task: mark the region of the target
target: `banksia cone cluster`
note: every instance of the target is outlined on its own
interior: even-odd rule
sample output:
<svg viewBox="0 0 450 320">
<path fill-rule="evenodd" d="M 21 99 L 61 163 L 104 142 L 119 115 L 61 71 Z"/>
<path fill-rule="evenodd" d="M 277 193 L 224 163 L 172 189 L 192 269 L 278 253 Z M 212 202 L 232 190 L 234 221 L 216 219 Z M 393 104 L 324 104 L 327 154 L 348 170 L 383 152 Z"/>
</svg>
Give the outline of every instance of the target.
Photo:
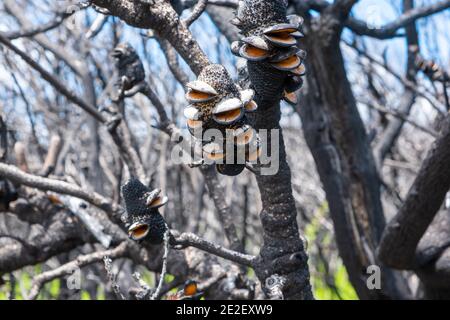
<svg viewBox="0 0 450 320">
<path fill-rule="evenodd" d="M 286 16 L 286 12 L 287 6 L 285 1 L 278 0 L 274 1 L 258 0 L 240 0 L 237 15 L 232 21 L 240 30 L 243 37 L 232 44 L 232 52 L 236 55 L 248 60 L 249 65 L 257 63 L 262 65 L 267 68 L 271 68 L 280 72 L 286 72 L 288 75 L 285 85 L 284 99 L 291 104 L 296 104 L 297 100 L 295 92 L 300 89 L 303 83 L 302 77 L 305 73 L 305 67 L 303 62 L 306 57 L 306 52 L 298 48 L 298 42 L 303 36 L 301 29 L 303 23 L 303 19 L 296 15 Z"/>
<path fill-rule="evenodd" d="M 246 114 L 257 111 L 257 104 L 253 99 L 255 94 L 253 90 L 241 90 L 232 80 L 225 68 L 220 65 L 209 65 L 203 69 L 197 80 L 187 84 L 186 98 L 191 104 L 184 111 L 190 133 L 202 142 L 203 158 L 216 163 L 218 171 L 223 174 L 232 176 L 241 173 L 245 167 L 245 162 L 255 162 L 259 157 L 260 153 L 259 138 L 252 126 Z M 214 138 L 208 139 L 208 132 L 212 129 L 216 129 L 216 133 L 221 133 L 219 137 L 210 131 Z"/>
<path fill-rule="evenodd" d="M 167 226 L 164 219 L 159 212 L 158 209 L 166 204 L 169 199 L 165 196 L 161 195 L 161 189 L 151 190 L 141 183 L 138 179 L 132 178 L 126 184 L 122 186 L 122 194 L 125 202 L 126 212 L 122 217 L 122 219 L 128 229 L 129 236 L 132 240 L 139 241 L 145 241 L 151 244 L 158 244 L 162 243 L 164 239 L 164 235 L 167 230 Z"/>
</svg>

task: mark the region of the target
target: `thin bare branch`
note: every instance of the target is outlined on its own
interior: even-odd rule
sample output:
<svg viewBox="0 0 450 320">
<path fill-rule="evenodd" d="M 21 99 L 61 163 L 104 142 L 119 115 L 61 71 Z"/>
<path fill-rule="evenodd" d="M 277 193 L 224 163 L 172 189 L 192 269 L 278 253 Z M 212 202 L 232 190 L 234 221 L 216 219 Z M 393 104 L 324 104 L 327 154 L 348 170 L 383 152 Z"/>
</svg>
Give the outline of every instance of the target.
<svg viewBox="0 0 450 320">
<path fill-rule="evenodd" d="M 115 248 L 110 250 L 100 251 L 85 255 L 79 256 L 74 260 L 63 265 L 57 268 L 43 273 L 33 278 L 32 285 L 27 297 L 27 300 L 35 300 L 38 296 L 40 291 L 45 284 L 55 279 L 63 277 L 72 274 L 76 270 L 88 265 L 98 262 L 102 261 L 105 256 L 113 258 L 117 258 L 122 257 L 127 255 L 127 243 L 123 242 Z"/>
<path fill-rule="evenodd" d="M 444 0 L 429 5 L 416 8 L 408 11 L 404 13 L 392 22 L 389 23 L 379 28 L 370 28 L 365 22 L 354 19 L 348 19 L 346 23 L 349 28 L 358 35 L 362 35 L 369 36 L 380 39 L 387 39 L 395 37 L 397 31 L 402 28 L 419 19 L 441 12 L 446 9 L 450 8 L 450 0 Z"/>
<path fill-rule="evenodd" d="M 208 0 L 199 0 L 192 9 L 191 15 L 184 20 L 184 23 L 188 26 L 189 26 L 197 20 L 205 10 L 208 3 Z"/>
<path fill-rule="evenodd" d="M 256 262 L 256 257 L 250 255 L 237 252 L 223 247 L 217 244 L 215 244 L 199 237 L 197 235 L 190 233 L 184 233 L 179 236 L 174 238 L 171 243 L 175 249 L 182 249 L 190 246 L 218 256 L 225 259 L 241 264 L 245 266 L 253 267 Z"/>
<path fill-rule="evenodd" d="M 102 209 L 108 213 L 114 213 L 117 209 L 110 199 L 108 199 L 97 193 L 86 190 L 73 184 L 62 181 L 51 179 L 29 174 L 12 165 L 0 163 L 0 176 L 23 185 L 47 191 L 52 191 L 58 193 L 70 195 L 84 200 L 101 209 Z"/>
</svg>

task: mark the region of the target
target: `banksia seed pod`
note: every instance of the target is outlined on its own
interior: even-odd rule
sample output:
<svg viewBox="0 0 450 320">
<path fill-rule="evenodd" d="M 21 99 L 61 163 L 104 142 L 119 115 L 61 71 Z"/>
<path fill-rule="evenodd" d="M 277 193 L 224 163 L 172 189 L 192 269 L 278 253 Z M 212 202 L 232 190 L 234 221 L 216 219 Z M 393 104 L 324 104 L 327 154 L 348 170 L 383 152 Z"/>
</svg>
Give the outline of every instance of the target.
<svg viewBox="0 0 450 320">
<path fill-rule="evenodd" d="M 200 300 L 203 295 L 203 292 L 199 292 L 197 282 L 193 280 L 187 280 L 184 285 L 184 288 L 176 293 L 177 294 L 170 295 L 168 296 L 168 300 Z"/>
<path fill-rule="evenodd" d="M 112 53 L 112 57 L 116 59 L 116 67 L 118 71 L 120 81 L 124 91 L 128 91 L 145 80 L 145 71 L 142 63 L 138 55 L 132 46 L 128 43 L 121 43 L 114 49 Z"/>
<path fill-rule="evenodd" d="M 125 203 L 126 213 L 121 217 L 128 229 L 128 233 L 130 238 L 136 241 L 146 241 L 151 244 L 159 244 L 163 242 L 164 234 L 167 230 L 167 226 L 164 219 L 159 212 L 158 209 L 167 203 L 168 197 L 161 195 L 161 189 L 151 190 L 141 183 L 138 179 L 132 178 L 126 184 L 122 186 L 122 193 Z"/>
<path fill-rule="evenodd" d="M 297 47 L 299 39 L 303 37 L 301 30 L 303 19 L 296 15 L 286 16 L 287 2 L 280 0 L 275 1 L 255 0 L 240 0 L 236 17 L 232 21 L 240 30 L 243 37 L 238 41 L 232 44 L 231 49 L 234 54 L 248 60 L 249 68 L 255 67 L 255 64 L 259 64 L 259 71 L 272 69 L 272 73 L 275 72 L 287 73 L 288 77 L 285 81 L 285 88 L 283 98 L 288 102 L 292 104 L 296 104 L 297 100 L 295 92 L 302 86 L 303 82 L 301 78 L 305 73 L 305 67 L 303 62 L 306 57 L 306 52 Z"/>
<path fill-rule="evenodd" d="M 257 160 L 258 156 L 254 154 L 260 154 L 259 137 L 251 125 L 247 113 L 255 112 L 259 108 L 253 99 L 255 94 L 253 90 L 241 90 L 232 80 L 225 68 L 220 65 L 209 65 L 203 69 L 197 80 L 187 84 L 186 99 L 192 104 L 184 109 L 184 115 L 187 119 L 187 125 L 190 133 L 202 143 L 204 157 L 211 161 L 216 162 L 219 173 L 235 176 L 244 170 L 246 161 Z M 214 129 L 221 133 L 221 137 L 214 136 L 214 140 L 208 138 L 206 133 L 209 129 Z M 233 157 L 227 157 L 227 152 L 233 151 Z"/>
</svg>

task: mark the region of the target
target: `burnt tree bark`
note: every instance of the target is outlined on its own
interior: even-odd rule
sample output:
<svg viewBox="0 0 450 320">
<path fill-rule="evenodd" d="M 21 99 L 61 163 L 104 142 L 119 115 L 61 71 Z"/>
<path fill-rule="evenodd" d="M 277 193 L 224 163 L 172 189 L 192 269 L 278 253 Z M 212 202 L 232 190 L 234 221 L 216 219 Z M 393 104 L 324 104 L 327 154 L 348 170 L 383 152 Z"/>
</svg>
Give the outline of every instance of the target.
<svg viewBox="0 0 450 320">
<path fill-rule="evenodd" d="M 389 38 L 400 28 L 405 27 L 407 43 L 409 47 L 418 47 L 418 35 L 414 24 L 416 19 L 433 13 L 435 9 L 450 6 L 444 1 L 436 5 L 415 9 L 413 0 L 405 0 L 403 4 L 404 14 L 395 22 L 377 30 L 376 35 L 362 27 L 363 24 L 337 12 L 337 5 L 321 4 L 314 9 L 321 11 L 320 18 L 307 18 L 306 48 L 310 55 L 309 66 L 308 88 L 304 96 L 305 102 L 296 108 L 302 118 L 304 133 L 314 158 L 326 192 L 340 253 L 349 272 L 350 279 L 361 298 L 411 298 L 405 277 L 390 268 L 415 270 L 423 282 L 426 297 L 447 297 L 449 284 L 445 280 L 448 238 L 444 235 L 449 226 L 444 212 L 433 220 L 448 190 L 447 169 L 442 167 L 447 155 L 445 143 L 448 121 L 444 131 L 431 150 L 405 202 L 397 215 L 385 230 L 385 220 L 381 205 L 380 194 L 381 182 L 378 175 L 377 164 L 380 170 L 385 157 L 395 144 L 403 126 L 404 120 L 392 119 L 375 149 L 375 159 L 348 80 L 340 47 L 340 35 L 344 24 L 357 33 L 382 38 Z M 370 264 L 383 264 L 383 283 L 381 291 L 367 290 L 365 268 Z M 415 92 L 407 88 L 398 111 L 407 115 L 415 101 Z M 411 83 L 415 83 L 414 50 L 409 50 L 406 79 Z M 305 10 L 305 5 L 298 1 L 294 3 L 297 10 Z M 439 267 L 433 264 L 439 260 Z M 441 176 L 433 176 L 439 171 Z"/>
<path fill-rule="evenodd" d="M 390 271 L 385 269 L 383 273 L 383 290 L 369 290 L 366 283 L 367 275 L 366 270 L 369 265 L 378 264 L 375 252 L 380 240 L 385 223 L 380 197 L 380 181 L 364 125 L 360 117 L 345 68 L 340 45 L 340 41 L 343 24 L 347 16 L 335 13 L 336 9 L 329 8 L 317 19 L 308 18 L 306 22 L 306 48 L 309 57 L 307 61 L 308 71 L 308 88 L 305 94 L 305 103 L 299 106 L 299 113 L 302 119 L 304 133 L 310 149 L 314 157 L 326 193 L 335 230 L 338 247 L 349 274 L 350 279 L 360 297 L 364 299 L 396 298 L 407 296 L 406 286 Z"/>
</svg>

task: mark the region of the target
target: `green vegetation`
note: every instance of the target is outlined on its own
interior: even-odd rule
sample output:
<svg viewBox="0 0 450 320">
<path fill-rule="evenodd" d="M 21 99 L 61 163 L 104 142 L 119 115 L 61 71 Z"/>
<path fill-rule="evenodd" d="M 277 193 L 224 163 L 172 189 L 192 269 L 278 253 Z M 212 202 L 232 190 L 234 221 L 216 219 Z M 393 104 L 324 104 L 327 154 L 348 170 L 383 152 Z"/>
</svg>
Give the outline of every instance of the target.
<svg viewBox="0 0 450 320">
<path fill-rule="evenodd" d="M 312 219 L 305 228 L 305 235 L 308 240 L 309 246 L 308 251 L 310 255 L 311 282 L 316 299 L 321 300 L 353 300 L 358 299 L 356 292 L 349 281 L 346 269 L 338 255 L 336 250 L 332 231 L 324 227 L 324 221 L 329 221 L 328 212 L 328 206 L 325 201 L 316 211 Z M 31 287 L 31 281 L 33 276 L 42 272 L 42 263 L 33 267 L 29 267 L 14 273 L 16 277 L 16 282 L 14 290 L 15 298 L 20 300 L 24 299 L 23 292 L 27 292 Z M 55 279 L 44 286 L 37 299 L 58 299 L 60 294 L 61 286 L 65 286 L 64 279 Z M 92 296 L 85 290 L 81 290 L 79 296 L 81 300 L 89 300 L 94 299 L 101 300 L 105 300 L 105 289 L 103 285 L 98 285 L 96 296 Z M 9 275 L 2 275 L 5 281 L 4 285 L 0 287 L 0 300 L 7 300 L 11 291 L 10 285 Z M 155 286 L 155 274 L 146 270 L 140 270 L 142 280 L 151 286 Z M 257 279 L 253 269 L 248 269 L 247 276 L 250 278 Z M 171 283 L 174 279 L 173 275 L 167 274 L 165 278 L 166 283 Z M 170 290 L 171 294 L 177 293 L 178 288 Z"/>
</svg>

